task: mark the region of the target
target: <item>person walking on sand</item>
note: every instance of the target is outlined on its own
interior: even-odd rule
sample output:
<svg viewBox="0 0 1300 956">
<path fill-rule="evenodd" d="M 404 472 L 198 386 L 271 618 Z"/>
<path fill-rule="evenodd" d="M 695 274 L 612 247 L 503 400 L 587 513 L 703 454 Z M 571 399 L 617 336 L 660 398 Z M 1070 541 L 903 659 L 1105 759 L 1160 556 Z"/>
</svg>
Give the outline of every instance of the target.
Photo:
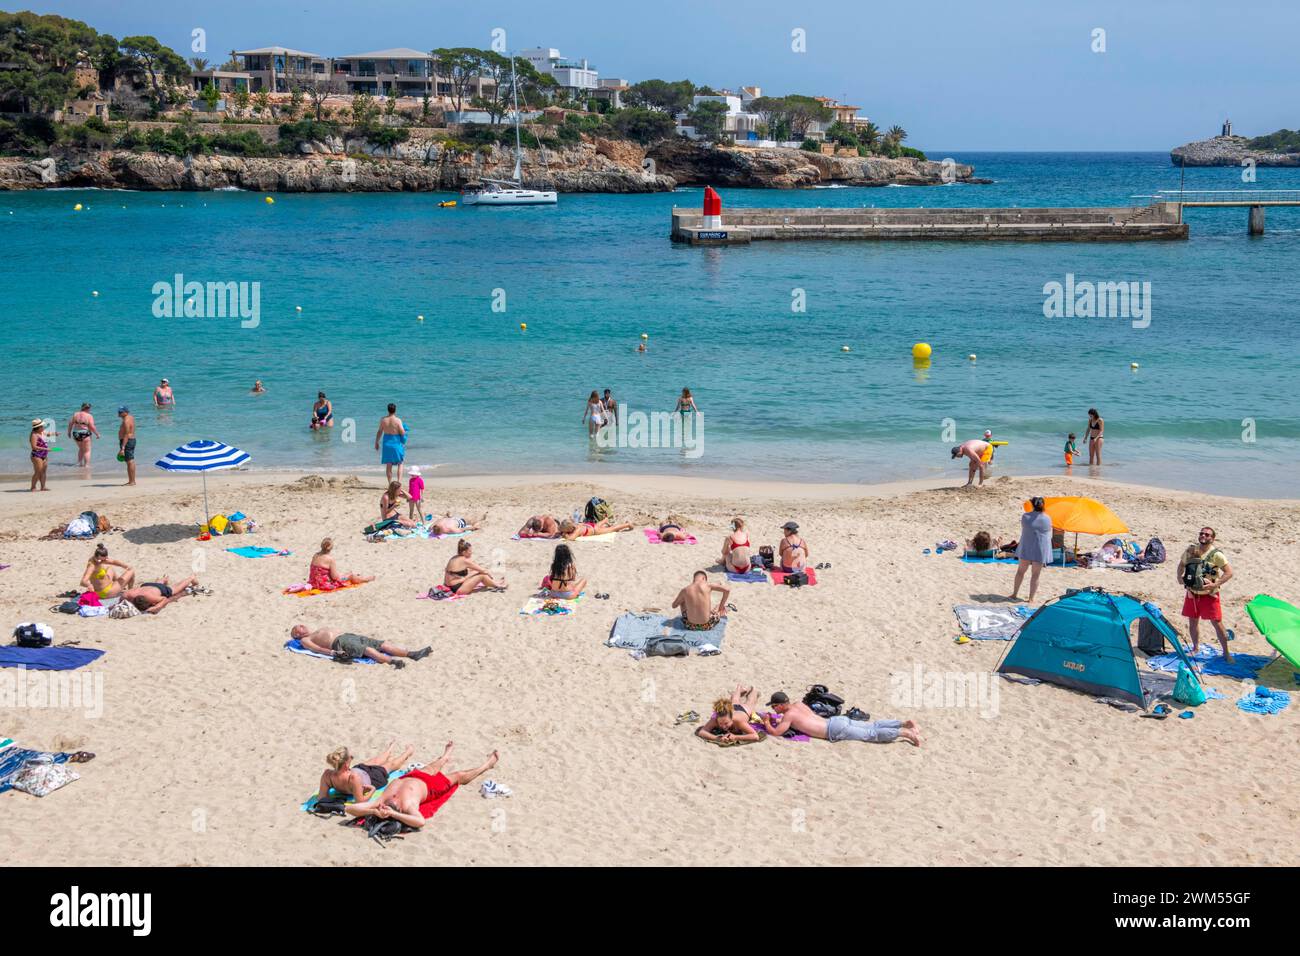
<svg viewBox="0 0 1300 956">
<path fill-rule="evenodd" d="M 127 480 L 126 485 L 133 487 L 136 483 L 136 470 L 135 459 L 136 443 L 135 420 L 128 407 L 122 406 L 117 410 L 120 421 L 118 436 L 119 440 L 119 449 L 118 458 L 125 463 L 127 472 Z"/>
<path fill-rule="evenodd" d="M 162 378 L 159 385 L 155 389 L 153 395 L 153 403 L 158 409 L 167 408 L 171 408 L 175 406 L 175 399 L 174 394 L 167 378 Z"/>
<path fill-rule="evenodd" d="M 419 829 L 449 800 L 459 787 L 467 785 L 497 765 L 500 753 L 494 749 L 481 766 L 464 771 L 445 770 L 454 746 L 450 741 L 445 747 L 442 755 L 422 768 L 414 769 L 389 783 L 381 795 L 363 803 L 355 803 L 345 806 L 345 814 L 358 817 L 377 817 L 387 820 L 395 820 L 411 828 Z"/>
<path fill-rule="evenodd" d="M 1200 641 L 1200 620 L 1209 620 L 1222 647 L 1224 663 L 1232 663 L 1233 658 L 1228 645 L 1228 635 L 1222 623 L 1222 610 L 1219 592 L 1222 585 L 1233 577 L 1233 571 L 1224 553 L 1215 546 L 1216 534 L 1214 529 L 1207 526 L 1200 530 L 1197 543 L 1189 546 L 1183 554 L 1177 567 L 1177 578 L 1186 590 L 1182 615 L 1188 619 L 1188 628 L 1192 643 L 1192 656 L 1198 653 Z"/>
<path fill-rule="evenodd" d="M 1089 452 L 1089 466 L 1095 465 L 1100 466 L 1102 462 L 1102 448 L 1104 441 L 1104 421 L 1095 408 L 1089 408 L 1088 413 L 1089 420 L 1086 433 Z"/>
<path fill-rule="evenodd" d="M 673 610 L 680 608 L 684 629 L 694 631 L 711 631 L 727 614 L 727 604 L 730 594 L 730 589 L 724 586 L 711 584 L 705 571 L 695 571 L 691 583 L 681 590 L 672 603 Z M 716 609 L 712 607 L 711 596 L 715 591 L 720 595 Z"/>
<path fill-rule="evenodd" d="M 965 487 L 973 486 L 975 476 L 978 472 L 981 487 L 987 475 L 987 464 L 984 460 L 984 456 L 992 447 L 989 442 L 978 439 L 971 439 L 951 449 L 951 458 L 965 457 L 969 459 L 968 478 Z"/>
<path fill-rule="evenodd" d="M 1043 497 L 1035 497 L 1030 500 L 1032 511 L 1023 514 L 1021 520 L 1021 531 L 1016 553 L 1018 565 L 1015 575 L 1011 600 L 1018 601 L 1020 588 L 1026 572 L 1031 569 L 1028 603 L 1033 604 L 1042 568 L 1052 560 L 1052 520 L 1045 512 L 1045 503 Z"/>
<path fill-rule="evenodd" d="M 855 720 L 845 715 L 823 718 L 801 701 L 791 702 L 787 694 L 778 690 L 767 703 L 779 715 L 780 720 L 774 723 L 767 714 L 759 714 L 759 721 L 771 737 L 782 737 L 790 729 L 814 738 L 837 742 L 848 740 L 881 743 L 891 743 L 900 739 L 917 747 L 921 744 L 918 725 L 912 720 L 883 719 L 872 721 Z"/>
<path fill-rule="evenodd" d="M 89 468 L 91 463 L 92 439 L 102 438 L 96 427 L 91 410 L 91 403 L 87 402 L 82 404 L 80 410 L 71 417 L 68 424 L 67 435 L 76 442 L 78 450 L 78 467 Z"/>
<path fill-rule="evenodd" d="M 386 477 L 389 482 L 394 481 L 393 466 L 396 465 L 396 480 L 400 483 L 402 479 L 403 466 L 407 433 L 403 422 L 396 414 L 396 403 L 389 403 L 387 407 L 387 415 L 381 419 L 375 440 L 375 449 L 381 452 L 381 463 L 386 465 Z"/>
<path fill-rule="evenodd" d="M 44 431 L 44 422 L 40 419 L 32 419 L 29 437 L 30 459 L 32 463 L 33 471 L 29 490 L 35 492 L 39 483 L 40 491 L 47 491 L 47 478 L 49 446 Z"/>
</svg>

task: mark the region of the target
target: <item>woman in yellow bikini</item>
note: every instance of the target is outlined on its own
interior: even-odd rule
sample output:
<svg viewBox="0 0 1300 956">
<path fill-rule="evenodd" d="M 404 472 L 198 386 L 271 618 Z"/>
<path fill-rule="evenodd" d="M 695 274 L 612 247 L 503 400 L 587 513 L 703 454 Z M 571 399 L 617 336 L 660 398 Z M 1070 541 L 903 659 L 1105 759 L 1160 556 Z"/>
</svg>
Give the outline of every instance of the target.
<svg viewBox="0 0 1300 956">
<path fill-rule="evenodd" d="M 131 567 L 121 562 L 108 558 L 107 548 L 102 544 L 98 544 L 88 563 L 80 583 L 83 590 L 93 590 L 101 601 L 117 597 L 125 590 L 134 586 L 135 572 Z M 121 573 L 115 573 L 112 568 L 121 568 Z"/>
</svg>

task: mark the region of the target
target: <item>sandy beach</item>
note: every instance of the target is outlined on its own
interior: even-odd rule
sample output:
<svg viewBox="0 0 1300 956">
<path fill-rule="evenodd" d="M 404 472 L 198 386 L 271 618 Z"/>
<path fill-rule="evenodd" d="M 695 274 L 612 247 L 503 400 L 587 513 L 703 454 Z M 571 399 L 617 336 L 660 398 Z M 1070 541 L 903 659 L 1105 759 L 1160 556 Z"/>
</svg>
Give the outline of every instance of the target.
<svg viewBox="0 0 1300 956">
<path fill-rule="evenodd" d="M 28 494 L 26 479 L 0 483 L 0 606 L 6 631 L 21 620 L 52 623 L 57 639 L 107 652 L 84 672 L 103 675 L 102 710 L 0 707 L 0 734 L 31 748 L 95 752 L 78 781 L 40 800 L 17 791 L 0 795 L 0 825 L 8 863 L 45 865 L 650 864 L 1248 865 L 1300 863 L 1294 771 L 1300 752 L 1300 706 L 1266 717 L 1239 712 L 1240 682 L 1219 676 L 1206 681 L 1226 696 L 1198 708 L 1194 720 L 1146 720 L 1055 685 L 1024 686 L 989 677 L 997 706 L 897 706 L 894 674 L 989 674 L 1007 645 L 997 641 L 957 644 L 952 604 L 995 601 L 1010 594 L 1013 565 L 973 565 L 922 550 L 984 530 L 1015 537 L 1022 501 L 1031 494 L 1096 496 L 1129 523 L 1133 539 L 1162 538 L 1171 562 L 1147 573 L 1045 569 L 1037 604 L 1074 587 L 1099 585 L 1158 603 L 1185 635 L 1174 564 L 1201 524 L 1213 524 L 1236 572 L 1223 597 L 1237 652 L 1273 655 L 1242 608 L 1257 593 L 1300 599 L 1294 556 L 1300 533 L 1300 503 L 1220 498 L 1078 478 L 993 478 L 982 490 L 955 489 L 960 479 L 888 486 L 767 484 L 667 477 L 506 477 L 429 479 L 432 510 L 489 519 L 471 538 L 478 561 L 503 570 L 511 588 L 449 603 L 418 600 L 455 550 L 455 540 L 367 542 L 359 531 L 375 514 L 383 476 L 317 478 L 256 472 L 209 477 L 213 510 L 243 510 L 262 526 L 256 536 L 193 540 L 202 505 L 199 478 L 148 477 L 128 490 L 109 466 L 88 480 L 54 473 L 49 493 Z M 754 544 L 776 544 L 783 521 L 796 519 L 823 571 L 812 589 L 737 583 L 722 655 L 642 661 L 602 644 L 619 612 L 667 609 L 694 569 L 715 569 L 729 518 L 744 515 Z M 425 763 L 455 740 L 454 767 L 471 767 L 499 748 L 501 763 L 489 776 L 514 790 L 512 798 L 489 800 L 465 787 L 419 832 L 382 848 L 359 832 L 300 811 L 333 749 L 346 744 L 359 758 L 410 742 Z M 723 750 L 697 739 L 675 714 L 700 711 L 739 682 L 798 695 L 820 682 L 874 715 L 916 719 L 924 746 L 774 741 Z M 188 596 L 158 615 L 118 621 L 52 613 L 58 594 L 76 586 L 94 543 L 37 538 L 87 508 L 126 530 L 98 538 L 147 580 L 185 577 L 196 560 L 211 595 Z M 589 591 L 572 616 L 522 617 L 519 610 L 549 566 L 553 543 L 510 540 L 532 513 L 568 514 L 594 494 L 610 501 L 618 518 L 646 527 L 671 514 L 701 539 L 697 545 L 649 545 L 640 531 L 573 546 Z M 284 651 L 293 623 L 355 631 L 434 652 L 409 667 L 345 666 Z M 333 536 L 340 569 L 378 576 L 362 588 L 303 599 L 280 591 L 306 578 L 308 561 L 323 535 Z M 293 556 L 246 560 L 222 549 L 247 543 L 289 549 Z M 1300 692 L 1284 660 L 1261 672 L 1260 682 Z"/>
</svg>

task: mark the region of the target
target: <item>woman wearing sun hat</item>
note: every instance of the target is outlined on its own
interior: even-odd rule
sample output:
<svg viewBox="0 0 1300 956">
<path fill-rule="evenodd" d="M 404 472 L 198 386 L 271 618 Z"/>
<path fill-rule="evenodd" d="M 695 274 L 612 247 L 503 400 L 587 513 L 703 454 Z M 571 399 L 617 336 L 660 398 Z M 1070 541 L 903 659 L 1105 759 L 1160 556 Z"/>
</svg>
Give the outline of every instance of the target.
<svg viewBox="0 0 1300 956">
<path fill-rule="evenodd" d="M 30 456 L 33 468 L 30 491 L 36 491 L 39 482 L 41 492 L 48 490 L 46 483 L 49 448 L 44 431 L 44 422 L 40 419 L 32 419 L 29 438 Z"/>
</svg>

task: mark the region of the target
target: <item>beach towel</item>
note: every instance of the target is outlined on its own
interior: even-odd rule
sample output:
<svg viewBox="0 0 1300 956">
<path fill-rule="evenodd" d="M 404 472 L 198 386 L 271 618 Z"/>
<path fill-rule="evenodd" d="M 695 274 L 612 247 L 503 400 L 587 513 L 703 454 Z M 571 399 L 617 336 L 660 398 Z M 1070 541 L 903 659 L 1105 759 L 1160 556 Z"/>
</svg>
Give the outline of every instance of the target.
<svg viewBox="0 0 1300 956">
<path fill-rule="evenodd" d="M 71 647 L 50 647 L 38 648 L 11 646 L 0 646 L 0 667 L 24 667 L 30 670 L 74 670 L 86 665 L 101 657 L 105 652 L 99 649 L 87 649 Z"/>
<path fill-rule="evenodd" d="M 522 536 L 517 533 L 511 536 L 511 540 L 520 541 L 528 541 L 559 542 L 564 540 L 558 536 L 552 537 L 536 535 L 532 535 Z"/>
<path fill-rule="evenodd" d="M 960 559 L 963 563 L 992 564 L 998 563 L 1005 564 L 1018 564 L 1018 559 L 1014 557 L 971 557 L 964 554 Z"/>
<path fill-rule="evenodd" d="M 484 589 L 485 585 L 481 584 L 467 594 L 459 594 L 444 585 L 438 585 L 434 587 L 416 595 L 417 599 L 431 600 L 438 603 L 463 599 Z"/>
<path fill-rule="evenodd" d="M 1290 696 L 1285 691 L 1274 690 L 1261 686 L 1256 686 L 1253 694 L 1249 694 L 1237 701 L 1237 707 L 1244 712 L 1266 715 L 1277 713 L 1289 706 Z"/>
<path fill-rule="evenodd" d="M 323 594 L 333 593 L 337 591 L 358 587 L 363 583 L 345 582 L 334 588 L 327 590 L 316 589 L 305 583 L 301 584 L 293 585 L 288 588 L 284 589 L 283 594 L 296 596 L 301 598 Z"/>
<path fill-rule="evenodd" d="M 764 571 L 755 567 L 751 567 L 749 571 L 743 574 L 732 571 L 725 572 L 728 580 L 739 583 L 762 583 L 767 581 L 767 576 Z"/>
<path fill-rule="evenodd" d="M 659 530 L 652 528 L 643 529 L 648 542 L 652 544 L 666 543 L 675 544 L 696 544 L 697 540 L 695 536 L 687 534 L 681 537 L 674 536 L 674 540 L 670 542 L 663 542 Z"/>
<path fill-rule="evenodd" d="M 529 598 L 519 613 L 526 616 L 563 616 L 572 614 L 577 610 L 576 606 L 586 591 L 571 599 L 565 599 L 536 595 Z M 554 610 L 542 610 L 546 604 L 556 605 Z"/>
<path fill-rule="evenodd" d="M 365 536 L 372 541 L 385 541 L 397 539 L 436 540 L 464 537 L 473 532 L 469 530 L 442 534 L 432 532 L 428 526 L 421 524 L 412 528 L 393 526 Z"/>
<path fill-rule="evenodd" d="M 271 556 L 290 556 L 291 552 L 287 550 L 261 546 L 244 546 L 236 548 L 226 548 L 225 550 L 241 557 L 248 558 L 261 558 Z"/>
<path fill-rule="evenodd" d="M 300 810 L 310 812 L 319 801 L 319 792 L 317 791 L 301 804 Z M 390 772 L 388 778 L 388 782 L 392 782 L 405 774 L 418 765 L 413 765 Z M 372 791 L 366 799 L 370 800 L 381 795 L 386 788 L 386 783 L 385 787 Z M 336 798 L 341 795 L 333 788 L 329 789 L 327 796 Z M 351 804 L 356 802 L 354 796 L 348 795 L 343 802 Z"/>
<path fill-rule="evenodd" d="M 53 753 L 27 749 L 14 746 L 10 746 L 0 751 L 0 793 L 6 792 L 12 788 L 13 782 L 28 761 L 40 757 L 50 757 L 54 764 L 65 764 L 70 755 L 66 753 Z"/>
<path fill-rule="evenodd" d="M 773 569 L 770 573 L 771 582 L 775 585 L 784 585 L 787 574 L 777 569 Z M 808 575 L 808 586 L 812 586 L 817 584 L 817 580 L 815 571 L 812 567 L 807 567 L 801 570 Z"/>
<path fill-rule="evenodd" d="M 285 642 L 284 648 L 294 653 L 301 654 L 315 658 L 330 661 L 334 660 L 331 656 L 319 653 L 308 649 L 297 639 L 291 639 Z M 367 657 L 352 658 L 355 663 L 368 664 L 376 664 L 377 662 Z"/>
<path fill-rule="evenodd" d="M 794 742 L 809 742 L 812 738 L 808 735 L 791 729 L 782 735 L 782 739 Z M 750 726 L 753 730 L 765 734 L 766 730 L 761 723 L 751 721 Z M 772 712 L 766 715 L 771 723 L 779 723 L 782 715 Z"/>
<path fill-rule="evenodd" d="M 1232 664 L 1225 664 L 1220 648 L 1203 645 L 1195 656 L 1188 651 L 1188 659 L 1200 666 L 1202 675 L 1218 675 L 1243 679 L 1252 678 L 1271 661 L 1269 657 L 1239 653 L 1234 655 Z M 1152 670 L 1176 672 L 1180 661 L 1177 653 L 1171 653 L 1150 657 L 1146 662 Z"/>
<path fill-rule="evenodd" d="M 608 543 L 614 540 L 618 537 L 618 532 L 607 532 L 600 534 L 592 535 L 576 538 L 571 542 L 569 542 L 562 538 L 550 539 L 560 543 L 594 542 Z"/>
<path fill-rule="evenodd" d="M 1031 612 L 1027 606 L 999 605 L 967 605 L 953 605 L 953 610 L 963 634 L 973 640 L 1012 640 Z"/>
<path fill-rule="evenodd" d="M 605 646 L 644 651 L 648 643 L 660 637 L 670 637 L 679 639 L 689 646 L 698 649 L 704 645 L 709 644 L 721 649 L 728 618 L 723 617 L 713 629 L 706 631 L 687 630 L 680 615 L 669 619 L 659 614 L 625 612 L 616 619 L 605 642 Z"/>
</svg>

